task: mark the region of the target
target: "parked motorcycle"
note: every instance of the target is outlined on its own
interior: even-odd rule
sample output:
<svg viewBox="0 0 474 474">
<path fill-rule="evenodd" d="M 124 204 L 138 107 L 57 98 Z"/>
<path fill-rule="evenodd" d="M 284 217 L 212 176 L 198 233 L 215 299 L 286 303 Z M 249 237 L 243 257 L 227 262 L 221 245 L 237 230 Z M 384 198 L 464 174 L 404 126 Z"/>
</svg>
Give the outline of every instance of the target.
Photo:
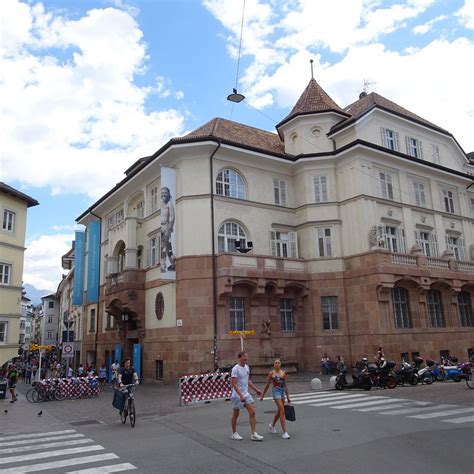
<svg viewBox="0 0 474 474">
<path fill-rule="evenodd" d="M 385 359 L 381 359 L 380 363 L 376 370 L 371 372 L 370 377 L 373 385 L 381 388 L 385 388 L 394 389 L 398 384 L 396 379 L 393 374 L 393 370 L 396 364 L 394 361 L 385 361 Z"/>
<path fill-rule="evenodd" d="M 407 383 L 414 386 L 418 384 L 419 380 L 418 374 L 418 370 L 415 365 L 411 365 L 407 362 L 403 362 L 402 367 L 400 370 L 395 371 L 395 376 L 396 380 L 399 385 L 403 385 Z"/>
<path fill-rule="evenodd" d="M 336 380 L 335 387 L 337 390 L 352 389 L 359 389 L 370 390 L 373 384 L 370 377 L 369 366 L 375 366 L 376 369 L 375 364 L 368 364 L 366 359 L 364 359 L 361 366 L 361 369 L 358 374 L 351 373 L 353 382 L 349 383 L 346 378 L 347 370 L 343 371 L 336 376 Z"/>
</svg>

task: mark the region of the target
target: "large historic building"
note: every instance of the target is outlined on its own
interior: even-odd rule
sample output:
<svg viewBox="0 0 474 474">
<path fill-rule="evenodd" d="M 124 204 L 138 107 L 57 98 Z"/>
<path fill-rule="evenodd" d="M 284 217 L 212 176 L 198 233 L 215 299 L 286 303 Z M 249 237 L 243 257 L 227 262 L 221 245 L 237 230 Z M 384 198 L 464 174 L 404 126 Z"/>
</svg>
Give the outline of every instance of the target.
<svg viewBox="0 0 474 474">
<path fill-rule="evenodd" d="M 0 210 L 2 219 L 0 225 L 0 367 L 13 358 L 18 356 L 18 350 L 22 343 L 20 338 L 22 287 L 26 227 L 27 209 L 39 204 L 36 200 L 0 181 Z"/>
<path fill-rule="evenodd" d="M 87 227 L 93 220 L 101 219 L 99 302 L 84 305 L 82 352 L 102 362 L 116 354 L 131 355 L 134 344 L 141 344 L 143 377 L 172 381 L 182 374 L 204 371 L 233 362 L 241 341 L 229 331 L 254 330 L 244 341 L 255 369 L 268 365 L 278 355 L 288 365 L 310 370 L 318 367 L 322 354 L 342 354 L 351 362 L 365 355 L 372 357 L 380 344 L 390 358 L 410 357 L 417 353 L 438 359 L 443 352 L 465 359 L 474 346 L 473 307 L 474 291 L 474 165 L 451 133 L 375 93 L 365 94 L 349 106 L 341 109 L 312 78 L 291 112 L 276 127 L 276 134 L 217 117 L 184 137 L 172 139 L 152 156 L 140 159 L 125 172 L 125 178 L 76 219 Z"/>
</svg>

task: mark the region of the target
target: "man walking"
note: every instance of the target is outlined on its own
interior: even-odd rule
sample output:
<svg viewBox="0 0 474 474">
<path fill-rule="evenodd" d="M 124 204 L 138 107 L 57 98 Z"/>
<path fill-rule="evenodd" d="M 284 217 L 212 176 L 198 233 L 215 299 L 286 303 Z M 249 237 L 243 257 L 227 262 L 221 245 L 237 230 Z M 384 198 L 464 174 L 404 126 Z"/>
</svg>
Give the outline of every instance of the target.
<svg viewBox="0 0 474 474">
<path fill-rule="evenodd" d="M 251 430 L 251 440 L 256 441 L 262 441 L 263 437 L 256 432 L 256 417 L 253 399 L 249 392 L 249 385 L 260 397 L 262 393 L 253 383 L 249 378 L 249 368 L 247 364 L 248 358 L 247 353 L 242 351 L 238 353 L 238 358 L 239 362 L 232 368 L 231 377 L 232 392 L 231 399 L 233 410 L 233 414 L 231 420 L 232 433 L 231 438 L 234 440 L 240 440 L 244 439 L 237 433 L 237 421 L 240 414 L 240 410 L 245 407 L 248 411 Z"/>
</svg>

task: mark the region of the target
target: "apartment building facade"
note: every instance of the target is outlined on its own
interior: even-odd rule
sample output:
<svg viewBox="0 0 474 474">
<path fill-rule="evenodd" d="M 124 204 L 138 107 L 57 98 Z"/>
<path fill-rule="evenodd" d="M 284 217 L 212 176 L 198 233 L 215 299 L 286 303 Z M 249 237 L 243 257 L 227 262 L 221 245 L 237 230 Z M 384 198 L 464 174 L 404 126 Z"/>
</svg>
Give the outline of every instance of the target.
<svg viewBox="0 0 474 474">
<path fill-rule="evenodd" d="M 141 345 L 144 378 L 172 381 L 182 374 L 209 370 L 233 362 L 241 342 L 231 331 L 254 330 L 244 341 L 255 370 L 265 370 L 276 355 L 289 366 L 310 370 L 317 368 L 323 353 L 344 355 L 349 362 L 374 354 L 380 344 L 391 359 L 418 353 L 436 358 L 447 352 L 464 359 L 473 346 L 474 244 L 474 165 L 451 133 L 375 93 L 361 95 L 353 104 L 341 109 L 313 78 L 288 116 L 278 124 L 276 134 L 216 117 L 187 136 L 173 139 L 153 155 L 139 160 L 126 172 L 126 177 L 76 220 L 86 226 L 99 217 L 101 225 L 99 302 L 84 306 L 83 349 L 100 363 L 118 352 L 130 356 L 136 343 Z M 162 177 L 173 169 L 172 213 L 169 204 L 170 186 Z M 175 242 L 169 239 L 171 213 Z"/>
<path fill-rule="evenodd" d="M 36 200 L 0 181 L 0 211 L 2 218 L 0 229 L 0 359 L 0 366 L 17 356 L 20 344 L 21 304 L 24 256 L 27 212 L 29 208 L 39 204 Z"/>
<path fill-rule="evenodd" d="M 41 297 L 42 305 L 41 334 L 41 345 L 46 346 L 57 346 L 60 340 L 59 333 L 60 329 L 59 318 L 59 302 L 56 293 L 55 293 Z"/>
</svg>

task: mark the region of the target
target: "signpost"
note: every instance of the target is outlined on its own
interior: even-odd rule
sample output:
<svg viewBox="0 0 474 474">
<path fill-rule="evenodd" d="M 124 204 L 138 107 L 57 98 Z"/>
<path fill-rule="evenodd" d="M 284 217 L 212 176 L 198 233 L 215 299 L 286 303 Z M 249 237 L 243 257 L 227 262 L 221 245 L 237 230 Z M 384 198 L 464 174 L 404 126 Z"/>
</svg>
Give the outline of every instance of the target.
<svg viewBox="0 0 474 474">
<path fill-rule="evenodd" d="M 241 351 L 244 351 L 244 348 L 243 341 L 246 335 L 255 335 L 255 331 L 253 330 L 249 330 L 251 331 L 230 331 L 229 330 L 228 335 L 233 336 L 238 336 L 240 337 L 241 347 Z"/>
<path fill-rule="evenodd" d="M 72 342 L 64 342 L 62 346 L 62 358 L 72 358 L 74 355 L 74 343 Z"/>
</svg>

